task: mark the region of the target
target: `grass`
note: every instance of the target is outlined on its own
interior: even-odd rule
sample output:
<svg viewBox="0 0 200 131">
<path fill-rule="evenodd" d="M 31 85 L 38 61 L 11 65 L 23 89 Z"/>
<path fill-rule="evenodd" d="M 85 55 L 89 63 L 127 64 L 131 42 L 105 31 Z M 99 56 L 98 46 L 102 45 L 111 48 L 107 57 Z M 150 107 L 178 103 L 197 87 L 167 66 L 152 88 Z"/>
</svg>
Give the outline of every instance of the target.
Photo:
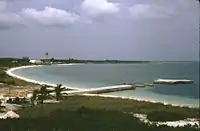
<svg viewBox="0 0 200 131">
<path fill-rule="evenodd" d="M 151 118 L 155 119 L 155 117 L 161 117 L 166 120 L 169 118 L 169 113 L 174 112 L 170 115 L 173 115 L 176 120 L 176 117 L 183 113 L 185 118 L 186 117 L 198 116 L 198 109 L 193 109 L 167 106 L 160 104 L 155 104 L 144 102 L 140 102 L 132 100 L 127 100 L 108 98 L 97 97 L 77 96 L 71 96 L 57 104 L 44 104 L 37 106 L 25 108 L 16 112 L 20 114 L 21 118 L 12 120 L 9 119 L 5 120 L 0 120 L 0 128 L 4 131 L 60 131 L 199 131 L 195 126 L 175 127 L 161 126 L 154 125 L 156 124 L 151 125 L 143 123 L 132 115 L 134 113 L 145 113 L 150 114 Z M 161 110 L 157 113 L 162 116 L 160 116 L 154 113 L 158 110 Z M 181 117 L 177 117 L 178 120 Z"/>
<path fill-rule="evenodd" d="M 198 131 L 198 129 L 194 127 L 189 126 L 183 127 L 176 127 L 178 128 L 164 126 L 160 126 L 144 124 L 136 118 L 129 114 L 125 114 L 119 111 L 114 111 L 103 109 L 91 109 L 84 107 L 80 108 L 76 110 L 60 109 L 55 110 L 49 114 L 50 115 L 44 117 L 30 118 L 24 118 L 11 120 L 11 119 L 4 120 L 0 120 L 0 129 L 4 131 L 59 131 Z"/>
<path fill-rule="evenodd" d="M 97 97 L 81 96 L 69 96 L 68 98 L 62 101 L 58 104 L 46 104 L 20 110 L 17 112 L 23 117 L 42 117 L 47 116 L 53 111 L 58 109 L 62 109 L 65 110 L 65 109 L 74 111 L 84 106 L 85 107 L 91 109 L 101 109 L 112 110 L 129 113 L 134 113 L 151 114 L 158 111 L 161 112 L 165 112 L 162 117 L 163 119 L 167 119 L 170 114 L 176 114 L 177 116 L 181 114 L 181 116 L 193 118 L 199 118 L 199 109 L 195 108 L 181 107 L 175 107 L 168 105 L 159 104 L 146 102 L 141 102 L 133 100 L 128 100 L 112 98 Z M 179 120 L 180 117 L 174 118 L 175 119 Z"/>
</svg>

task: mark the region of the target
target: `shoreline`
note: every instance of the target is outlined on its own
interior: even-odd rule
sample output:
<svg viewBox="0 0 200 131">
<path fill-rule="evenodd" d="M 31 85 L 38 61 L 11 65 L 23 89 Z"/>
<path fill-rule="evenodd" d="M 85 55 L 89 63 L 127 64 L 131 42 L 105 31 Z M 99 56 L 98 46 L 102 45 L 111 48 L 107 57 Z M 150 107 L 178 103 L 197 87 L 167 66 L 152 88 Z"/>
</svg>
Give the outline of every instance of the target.
<svg viewBox="0 0 200 131">
<path fill-rule="evenodd" d="M 199 104 L 198 106 L 192 106 L 181 104 L 168 103 L 166 102 L 153 100 L 138 98 L 134 97 L 118 96 L 112 95 L 96 94 L 82 94 L 85 96 L 98 96 L 102 97 L 117 98 L 133 100 L 144 102 L 157 103 L 159 103 L 165 105 L 169 105 L 177 107 L 182 107 L 195 108 L 199 108 Z M 11 68 L 6 71 L 6 74 L 12 77 L 32 83 L 41 85 L 45 85 L 55 87 L 56 85 L 57 84 L 53 84 L 44 82 L 31 79 L 17 75 L 13 73 L 15 71 L 21 69 L 37 67 L 47 66 L 45 65 L 29 65 L 27 66 L 23 66 Z M 66 85 L 62 85 L 66 88 L 74 90 L 86 90 L 81 88 L 70 87 Z M 77 65 L 75 64 L 55 64 L 58 65 Z"/>
<path fill-rule="evenodd" d="M 85 94 L 82 95 L 85 96 L 96 96 L 110 98 L 117 98 L 121 99 L 134 100 L 141 102 L 147 102 L 157 104 L 162 104 L 167 106 L 180 107 L 197 108 L 200 108 L 196 106 L 192 106 L 180 104 L 176 104 L 170 103 L 159 101 L 153 100 L 145 99 L 134 97 L 119 96 L 112 95 L 98 94 L 89 94 L 85 93 Z"/>
<path fill-rule="evenodd" d="M 14 78 L 15 78 L 28 82 L 41 85 L 45 85 L 53 87 L 56 87 L 56 84 L 48 83 L 41 81 L 39 81 L 31 79 L 17 75 L 13 73 L 15 71 L 21 69 L 29 68 L 42 67 L 46 65 L 29 65 L 27 66 L 23 66 L 11 68 L 6 71 L 6 74 Z M 69 89 L 76 90 L 82 90 L 79 88 L 75 88 L 63 85 L 64 86 Z M 64 64 L 67 65 L 74 65 L 72 64 Z"/>
</svg>

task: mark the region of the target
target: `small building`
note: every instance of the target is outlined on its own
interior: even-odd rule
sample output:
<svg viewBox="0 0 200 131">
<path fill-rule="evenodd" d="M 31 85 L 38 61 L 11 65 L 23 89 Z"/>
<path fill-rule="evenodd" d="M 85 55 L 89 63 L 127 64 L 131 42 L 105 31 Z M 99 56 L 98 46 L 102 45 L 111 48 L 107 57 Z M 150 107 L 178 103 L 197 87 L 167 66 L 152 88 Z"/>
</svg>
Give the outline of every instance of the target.
<svg viewBox="0 0 200 131">
<path fill-rule="evenodd" d="M 12 61 L 12 63 L 18 63 L 18 61 Z"/>
<path fill-rule="evenodd" d="M 40 60 L 30 60 L 29 63 L 36 64 L 42 64 L 44 62 Z"/>
<path fill-rule="evenodd" d="M 28 102 L 27 99 L 27 93 L 19 92 L 14 92 L 4 95 L 5 102 L 7 103 L 18 104 L 27 103 Z"/>
</svg>

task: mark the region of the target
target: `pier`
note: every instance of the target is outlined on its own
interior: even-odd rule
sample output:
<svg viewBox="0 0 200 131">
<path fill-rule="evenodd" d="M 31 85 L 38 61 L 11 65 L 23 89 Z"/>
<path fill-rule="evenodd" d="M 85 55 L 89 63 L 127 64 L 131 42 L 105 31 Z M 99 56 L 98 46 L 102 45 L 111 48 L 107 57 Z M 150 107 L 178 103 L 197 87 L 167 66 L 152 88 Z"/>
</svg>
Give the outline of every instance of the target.
<svg viewBox="0 0 200 131">
<path fill-rule="evenodd" d="M 93 88 L 81 90 L 64 91 L 60 92 L 63 94 L 72 95 L 78 95 L 88 93 L 95 93 L 93 94 L 104 93 L 118 91 L 127 90 L 136 89 L 138 87 L 144 87 L 148 85 L 144 84 L 136 84 L 128 85 L 124 84 L 122 85 L 110 86 L 97 88 Z"/>
<path fill-rule="evenodd" d="M 187 84 L 194 83 L 194 81 L 193 80 L 181 79 L 158 79 L 154 81 L 154 84 Z"/>
</svg>

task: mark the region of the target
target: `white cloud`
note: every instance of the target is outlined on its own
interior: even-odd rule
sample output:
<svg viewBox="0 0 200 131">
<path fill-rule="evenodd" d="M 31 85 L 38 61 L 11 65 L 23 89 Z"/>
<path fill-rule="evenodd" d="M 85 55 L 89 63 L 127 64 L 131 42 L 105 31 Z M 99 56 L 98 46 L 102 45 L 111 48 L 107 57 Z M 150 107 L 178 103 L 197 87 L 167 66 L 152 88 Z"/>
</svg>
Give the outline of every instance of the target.
<svg viewBox="0 0 200 131">
<path fill-rule="evenodd" d="M 5 12 L 0 12 L 0 28 L 9 28 L 15 25 L 20 25 L 21 23 L 21 17 L 18 15 L 13 13 Z"/>
<path fill-rule="evenodd" d="M 24 17 L 30 21 L 31 21 L 44 25 L 64 25 L 73 23 L 79 19 L 79 16 L 74 13 L 68 12 L 64 10 L 60 9 L 58 9 L 50 7 L 45 7 L 44 10 L 40 10 L 40 11 L 35 9 L 27 8 L 22 10 L 22 14 Z"/>
<path fill-rule="evenodd" d="M 0 11 L 5 10 L 6 6 L 6 1 L 4 0 L 0 0 Z"/>
<path fill-rule="evenodd" d="M 21 25 L 21 19 L 20 15 L 19 15 L 15 13 L 10 12 L 6 10 L 6 5 L 7 3 L 6 2 L 8 1 L 4 0 L 0 0 L 0 29 L 7 29 L 12 27 Z"/>
<path fill-rule="evenodd" d="M 117 3 L 113 3 L 109 2 L 106 0 L 84 0 L 81 6 L 82 9 L 86 15 L 90 18 L 94 20 L 103 20 L 108 19 L 112 17 L 118 15 L 116 14 L 120 11 L 119 4 Z"/>
<path fill-rule="evenodd" d="M 136 19 L 154 18 L 168 18 L 170 16 L 174 14 L 174 13 L 173 9 L 169 7 L 167 8 L 163 6 L 156 5 L 146 4 L 138 4 L 134 5 L 131 7 L 129 9 L 130 12 L 132 17 Z"/>
<path fill-rule="evenodd" d="M 194 1 L 196 0 L 177 0 L 178 4 L 183 8 L 187 8 L 193 6 L 194 4 L 198 4 L 198 0 Z"/>
</svg>

